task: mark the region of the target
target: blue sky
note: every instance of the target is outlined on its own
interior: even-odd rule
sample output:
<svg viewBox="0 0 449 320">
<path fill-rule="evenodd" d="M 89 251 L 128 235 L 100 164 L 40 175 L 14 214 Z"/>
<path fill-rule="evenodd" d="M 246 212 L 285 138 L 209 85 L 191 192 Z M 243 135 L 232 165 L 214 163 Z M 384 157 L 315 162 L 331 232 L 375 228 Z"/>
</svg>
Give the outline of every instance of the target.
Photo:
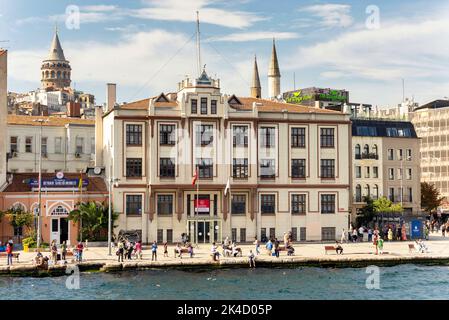
<svg viewBox="0 0 449 320">
<path fill-rule="evenodd" d="M 196 75 L 195 44 L 192 37 L 195 31 L 195 11 L 200 10 L 202 41 L 202 61 L 211 75 L 221 79 L 222 92 L 245 96 L 249 94 L 253 56 L 257 54 L 264 97 L 266 93 L 268 61 L 270 56 L 272 37 L 276 37 L 279 61 L 282 75 L 282 92 L 293 89 L 293 74 L 296 74 L 296 88 L 315 86 L 349 90 L 352 102 L 371 103 L 380 107 L 397 105 L 402 97 L 402 78 L 405 78 L 406 95 L 421 103 L 449 95 L 449 1 L 434 0 L 418 1 L 330 1 L 182 0 L 87 1 L 43 0 L 38 1 L 20 0 L 0 0 L 0 41 L 0 45 L 9 49 L 9 90 L 17 92 L 32 90 L 40 85 L 40 62 L 46 57 L 56 22 L 65 54 L 72 66 L 72 83 L 77 89 L 96 94 L 98 104 L 104 103 L 106 82 L 118 83 L 118 100 L 127 102 L 166 92 L 175 92 L 178 82 L 186 75 Z M 70 5 L 76 5 L 80 12 L 79 29 L 75 26 L 65 12 Z M 379 25 L 365 24 L 372 12 L 366 13 L 368 5 L 375 5 L 379 10 Z"/>
</svg>

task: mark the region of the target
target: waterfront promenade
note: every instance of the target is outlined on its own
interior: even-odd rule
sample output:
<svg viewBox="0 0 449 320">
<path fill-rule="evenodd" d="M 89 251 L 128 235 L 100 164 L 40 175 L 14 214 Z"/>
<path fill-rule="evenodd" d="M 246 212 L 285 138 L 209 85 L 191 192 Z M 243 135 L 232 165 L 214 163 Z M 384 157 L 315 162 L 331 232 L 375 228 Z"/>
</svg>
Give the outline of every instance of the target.
<svg viewBox="0 0 449 320">
<path fill-rule="evenodd" d="M 434 263 L 449 264 L 449 238 L 445 238 L 435 234 L 426 243 L 430 251 L 429 253 L 419 253 L 414 250 L 410 253 L 409 246 L 414 241 L 385 242 L 383 255 L 375 255 L 375 249 L 372 243 L 364 242 L 343 244 L 344 251 L 342 255 L 337 255 L 334 250 L 325 254 L 324 246 L 334 245 L 331 243 L 294 243 L 295 252 L 294 256 L 288 256 L 284 250 L 278 258 L 266 254 L 265 246 L 261 244 L 261 254 L 256 257 L 256 266 L 262 266 L 266 267 L 286 264 L 305 266 L 357 267 L 373 264 L 382 264 L 391 265 L 405 263 Z M 169 267 L 180 267 L 184 268 L 195 267 L 221 266 L 238 267 L 248 267 L 248 256 L 249 250 L 255 251 L 252 244 L 239 245 L 243 252 L 243 257 L 227 257 L 221 256 L 218 262 L 211 261 L 211 244 L 200 244 L 198 248 L 194 250 L 195 254 L 191 259 L 188 254 L 183 254 L 182 259 L 174 256 L 174 245 L 168 247 L 169 257 L 163 257 L 163 246 L 159 246 L 157 261 L 152 263 L 150 246 L 144 247 L 142 260 L 126 260 L 122 263 L 117 263 L 116 249 L 112 249 L 112 256 L 108 256 L 107 247 L 88 247 L 83 254 L 83 261 L 80 265 L 85 270 L 119 271 L 129 269 L 139 269 Z M 32 271 L 35 267 L 32 262 L 36 252 L 20 252 L 20 262 L 14 261 L 12 269 L 6 265 L 6 258 L 0 258 L 0 274 L 17 273 Z M 65 266 L 60 265 L 56 266 L 50 265 L 50 270 L 65 270 Z M 68 265 L 75 264 L 74 257 L 68 257 Z M 44 256 L 50 256 L 50 252 L 43 252 Z"/>
</svg>

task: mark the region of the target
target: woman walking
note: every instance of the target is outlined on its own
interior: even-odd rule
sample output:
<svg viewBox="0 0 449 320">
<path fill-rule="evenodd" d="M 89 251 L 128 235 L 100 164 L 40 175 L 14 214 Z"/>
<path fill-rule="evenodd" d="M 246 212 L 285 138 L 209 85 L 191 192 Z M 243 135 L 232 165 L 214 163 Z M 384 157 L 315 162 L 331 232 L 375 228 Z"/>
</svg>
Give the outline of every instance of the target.
<svg viewBox="0 0 449 320">
<path fill-rule="evenodd" d="M 389 228 L 387 234 L 388 240 L 390 243 L 393 239 L 393 232 L 391 228 Z"/>
<path fill-rule="evenodd" d="M 61 259 L 64 261 L 66 261 L 67 247 L 66 241 L 63 241 L 62 245 L 61 246 Z"/>
<path fill-rule="evenodd" d="M 139 260 L 143 259 L 142 258 L 142 245 L 140 239 L 136 244 L 135 246 L 136 258 Z"/>
<path fill-rule="evenodd" d="M 123 262 L 124 256 L 124 245 L 123 241 L 119 241 L 118 244 L 118 249 L 117 253 L 118 257 L 118 262 Z"/>
<path fill-rule="evenodd" d="M 255 249 L 256 255 L 259 255 L 260 253 L 260 244 L 256 236 L 255 239 L 255 240 L 253 244 L 255 245 Z"/>
<path fill-rule="evenodd" d="M 51 244 L 51 249 L 52 261 L 55 266 L 57 263 L 57 247 L 56 242 L 54 239 Z"/>
<path fill-rule="evenodd" d="M 164 249 L 164 257 L 169 257 L 168 252 L 168 244 L 166 241 L 163 245 Z"/>
<path fill-rule="evenodd" d="M 153 261 L 157 261 L 157 249 L 158 247 L 156 241 L 154 241 L 152 245 L 152 261 L 155 260 Z"/>
</svg>

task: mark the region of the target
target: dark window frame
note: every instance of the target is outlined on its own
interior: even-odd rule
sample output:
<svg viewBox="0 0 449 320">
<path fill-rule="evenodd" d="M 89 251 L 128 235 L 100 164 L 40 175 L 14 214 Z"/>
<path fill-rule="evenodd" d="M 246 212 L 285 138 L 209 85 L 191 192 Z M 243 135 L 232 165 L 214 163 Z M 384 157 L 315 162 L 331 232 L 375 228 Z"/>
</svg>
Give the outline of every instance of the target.
<svg viewBox="0 0 449 320">
<path fill-rule="evenodd" d="M 142 194 L 127 194 L 125 198 L 126 211 L 126 215 L 140 215 L 142 214 L 143 206 L 142 202 L 143 198 Z"/>
<path fill-rule="evenodd" d="M 175 133 L 176 131 L 176 125 L 172 124 L 160 124 L 159 127 L 159 142 L 161 146 L 168 145 L 175 145 L 176 143 Z"/>
<path fill-rule="evenodd" d="M 174 196 L 171 194 L 158 194 L 157 197 L 157 212 L 158 216 L 172 216 L 174 211 Z"/>
<path fill-rule="evenodd" d="M 307 210 L 307 199 L 306 194 L 292 194 L 291 197 L 291 214 L 294 215 L 302 215 L 306 214 Z"/>
<path fill-rule="evenodd" d="M 159 161 L 159 176 L 162 178 L 175 178 L 176 174 L 176 166 L 175 162 L 173 158 L 160 158 Z"/>
<path fill-rule="evenodd" d="M 211 100 L 211 114 L 217 114 L 217 100 Z"/>
<path fill-rule="evenodd" d="M 234 215 L 246 215 L 246 195 L 242 194 L 234 194 L 232 195 L 231 206 L 231 214 Z"/>
<path fill-rule="evenodd" d="M 233 126 L 233 146 L 235 147 L 239 146 L 248 147 L 248 126 L 244 125 L 241 125 L 237 126 Z"/>
<path fill-rule="evenodd" d="M 143 165 L 142 158 L 126 158 L 126 177 L 129 178 L 140 178 L 144 175 L 142 175 L 143 171 Z"/>
<path fill-rule="evenodd" d="M 260 162 L 259 167 L 259 171 L 260 169 L 259 175 L 261 179 L 272 179 L 276 178 L 276 167 L 275 160 L 273 159 L 261 159 Z M 273 172 L 273 173 L 268 174 L 264 174 L 265 169 L 267 172 L 271 167 Z"/>
<path fill-rule="evenodd" d="M 335 172 L 335 159 L 321 159 L 320 162 L 320 177 L 323 178 L 328 179 L 332 179 L 336 177 Z"/>
<path fill-rule="evenodd" d="M 276 213 L 276 195 L 274 194 L 262 194 L 260 198 L 260 210 L 262 215 L 271 215 Z"/>
<path fill-rule="evenodd" d="M 249 173 L 248 159 L 246 158 L 233 158 L 233 168 L 232 166 L 233 174 L 233 178 L 244 179 L 248 178 L 249 174 L 248 171 Z"/>
<path fill-rule="evenodd" d="M 320 147 L 323 148 L 335 148 L 335 128 L 320 128 Z"/>
<path fill-rule="evenodd" d="M 297 179 L 301 179 L 306 178 L 306 159 L 291 159 L 291 177 Z"/>
<path fill-rule="evenodd" d="M 213 166 L 213 159 L 211 158 L 197 158 L 197 165 L 199 173 L 199 178 L 202 179 L 209 179 L 213 178 L 214 173 Z"/>
<path fill-rule="evenodd" d="M 272 148 L 276 146 L 276 140 L 275 142 L 276 136 L 276 127 L 261 127 L 260 130 L 260 141 L 261 147 L 268 148 Z"/>
<path fill-rule="evenodd" d="M 143 128 L 141 124 L 126 124 L 126 145 L 139 146 L 143 145 L 142 144 L 142 138 Z"/>
<path fill-rule="evenodd" d="M 306 146 L 306 128 L 296 127 L 292 128 L 291 129 L 291 147 L 294 148 L 305 148 Z"/>
<path fill-rule="evenodd" d="M 321 214 L 335 214 L 336 212 L 336 195 L 334 194 L 321 194 L 321 203 L 320 201 Z"/>
<path fill-rule="evenodd" d="M 206 98 L 201 98 L 200 103 L 200 114 L 203 115 L 207 115 L 208 113 L 208 99 Z"/>
<path fill-rule="evenodd" d="M 209 124 L 202 124 L 196 126 L 196 146 L 207 146 L 212 144 L 214 140 L 214 138 L 213 125 Z"/>
</svg>

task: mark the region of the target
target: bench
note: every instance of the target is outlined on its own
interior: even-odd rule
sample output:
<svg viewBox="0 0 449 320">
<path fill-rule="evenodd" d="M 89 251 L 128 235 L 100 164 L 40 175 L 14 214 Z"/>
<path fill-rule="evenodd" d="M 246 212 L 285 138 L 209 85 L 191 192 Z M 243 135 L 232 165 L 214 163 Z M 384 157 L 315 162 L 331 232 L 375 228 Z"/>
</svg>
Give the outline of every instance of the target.
<svg viewBox="0 0 449 320">
<path fill-rule="evenodd" d="M 15 258 L 18 263 L 19 261 L 19 257 L 20 253 L 12 253 L 14 260 Z M 7 253 L 5 252 L 0 252 L 0 258 L 7 258 Z"/>
<path fill-rule="evenodd" d="M 412 253 L 417 250 L 415 250 L 415 245 L 413 244 L 408 244 L 409 253 Z"/>
<path fill-rule="evenodd" d="M 188 248 L 182 247 L 181 250 L 181 254 L 185 253 L 189 253 Z M 175 258 L 178 254 L 179 256 L 179 253 L 176 247 L 174 250 L 174 252 Z"/>
<path fill-rule="evenodd" d="M 223 255 L 226 256 L 231 256 L 232 254 L 232 247 L 223 247 Z M 236 248 L 237 256 L 243 257 L 242 256 L 242 249 L 239 247 Z"/>
<path fill-rule="evenodd" d="M 330 251 L 334 251 L 337 249 L 333 246 L 326 246 L 324 247 L 325 253 L 327 256 L 327 252 Z"/>
</svg>

